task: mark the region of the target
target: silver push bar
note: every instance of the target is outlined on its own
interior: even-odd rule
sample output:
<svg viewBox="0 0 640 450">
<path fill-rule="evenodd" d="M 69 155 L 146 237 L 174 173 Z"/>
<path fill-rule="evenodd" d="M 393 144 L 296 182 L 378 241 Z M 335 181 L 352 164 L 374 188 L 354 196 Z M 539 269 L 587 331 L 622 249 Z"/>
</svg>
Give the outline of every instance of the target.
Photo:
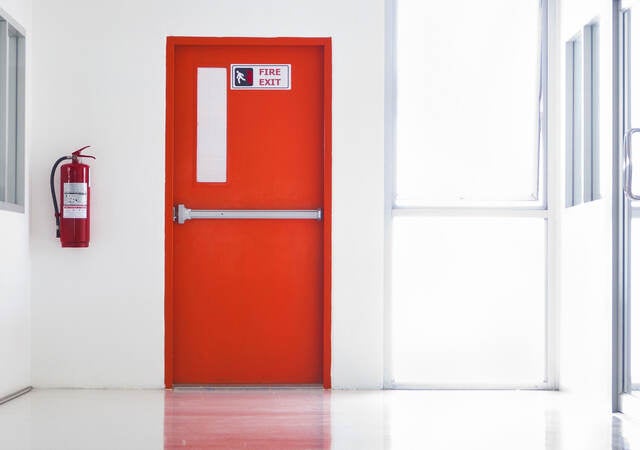
<svg viewBox="0 0 640 450">
<path fill-rule="evenodd" d="M 174 221 L 180 224 L 184 224 L 187 220 L 196 219 L 303 219 L 322 220 L 322 209 L 310 210 L 202 210 L 190 209 L 179 203 L 174 209 Z"/>
</svg>

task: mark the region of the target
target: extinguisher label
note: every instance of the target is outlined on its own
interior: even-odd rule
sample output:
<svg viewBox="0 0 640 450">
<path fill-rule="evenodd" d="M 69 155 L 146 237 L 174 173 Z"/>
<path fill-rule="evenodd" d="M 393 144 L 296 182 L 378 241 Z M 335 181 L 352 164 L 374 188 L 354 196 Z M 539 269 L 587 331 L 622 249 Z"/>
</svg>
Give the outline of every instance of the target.
<svg viewBox="0 0 640 450">
<path fill-rule="evenodd" d="M 63 218 L 76 218 L 87 219 L 87 183 L 64 183 L 63 191 Z"/>
</svg>

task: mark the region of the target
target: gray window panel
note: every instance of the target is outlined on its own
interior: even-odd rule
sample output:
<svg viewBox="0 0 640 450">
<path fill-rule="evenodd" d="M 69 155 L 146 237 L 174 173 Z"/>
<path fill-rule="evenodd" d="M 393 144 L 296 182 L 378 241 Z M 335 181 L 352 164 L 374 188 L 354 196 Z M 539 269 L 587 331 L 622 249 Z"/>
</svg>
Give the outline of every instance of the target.
<svg viewBox="0 0 640 450">
<path fill-rule="evenodd" d="M 25 80 L 24 61 L 24 36 L 13 22 L 2 15 L 0 10 L 0 209 L 23 212 L 24 208 L 25 194 L 24 119 Z"/>
<path fill-rule="evenodd" d="M 598 71 L 599 63 L 599 32 L 597 24 L 592 24 L 585 27 L 584 32 L 584 148 L 584 202 L 600 199 L 599 160 L 599 116 L 598 112 L 599 94 L 599 75 Z"/>
<path fill-rule="evenodd" d="M 599 173 L 599 152 L 598 81 L 598 24 L 591 24 L 584 27 L 583 32 L 566 44 L 566 206 L 569 207 L 600 198 Z"/>
<path fill-rule="evenodd" d="M 582 46 L 582 36 L 580 35 L 566 43 L 566 206 L 569 207 L 582 203 L 582 129 L 583 125 L 582 108 L 583 100 L 582 79 L 583 69 Z"/>
</svg>

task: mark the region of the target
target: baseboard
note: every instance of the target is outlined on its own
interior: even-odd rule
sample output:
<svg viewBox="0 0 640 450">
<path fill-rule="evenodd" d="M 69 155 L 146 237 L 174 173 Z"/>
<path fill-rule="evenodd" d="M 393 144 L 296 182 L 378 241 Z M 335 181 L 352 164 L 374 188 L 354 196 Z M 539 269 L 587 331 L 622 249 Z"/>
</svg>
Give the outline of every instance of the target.
<svg viewBox="0 0 640 450">
<path fill-rule="evenodd" d="M 31 391 L 33 386 L 29 386 L 13 393 L 0 398 L 0 405 L 2 405 L 27 393 Z"/>
<path fill-rule="evenodd" d="M 176 390 L 287 390 L 314 389 L 321 390 L 323 389 L 322 384 L 174 384 L 173 389 Z"/>
</svg>

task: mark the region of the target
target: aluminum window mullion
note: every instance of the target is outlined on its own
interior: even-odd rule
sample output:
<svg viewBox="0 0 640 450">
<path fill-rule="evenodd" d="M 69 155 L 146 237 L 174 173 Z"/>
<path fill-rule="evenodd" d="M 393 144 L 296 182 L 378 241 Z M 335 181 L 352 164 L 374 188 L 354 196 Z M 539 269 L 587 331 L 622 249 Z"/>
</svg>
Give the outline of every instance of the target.
<svg viewBox="0 0 640 450">
<path fill-rule="evenodd" d="M 624 283 L 622 271 L 624 250 L 622 237 L 624 233 L 622 215 L 623 196 L 621 186 L 620 141 L 623 131 L 623 125 L 624 117 L 622 101 L 623 97 L 623 70 L 622 63 L 624 31 L 624 20 L 619 0 L 613 0 L 613 10 L 614 10 L 612 23 L 613 35 L 613 46 L 612 50 L 613 64 L 613 74 L 612 78 L 614 101 L 615 106 L 612 111 L 613 127 L 612 140 L 613 150 L 612 197 L 612 234 L 613 244 L 612 267 L 613 278 L 612 289 L 613 304 L 612 313 L 613 330 L 612 337 L 612 352 L 613 356 L 612 373 L 612 412 L 619 412 L 623 384 L 622 349 L 623 336 L 622 331 L 622 315 L 623 287 Z"/>
<path fill-rule="evenodd" d="M 9 27 L 7 21 L 0 21 L 0 202 L 10 201 L 7 190 L 10 169 L 9 165 L 8 150 L 8 82 L 9 34 Z"/>
<path fill-rule="evenodd" d="M 583 106 L 584 121 L 583 128 L 583 147 L 584 151 L 583 158 L 583 194 L 585 203 L 599 198 L 599 187 L 598 116 L 598 34 L 598 27 L 597 22 L 584 27 L 583 53 L 584 57 L 583 72 L 583 95 L 584 99 Z"/>
<path fill-rule="evenodd" d="M 630 222 L 632 211 L 629 201 L 623 198 L 622 203 L 623 240 L 622 263 L 622 301 L 620 322 L 622 327 L 621 360 L 621 387 L 622 393 L 630 393 L 630 362 L 631 358 L 629 333 L 630 325 L 629 309 L 630 289 L 630 254 L 629 250 L 630 236 Z M 630 63 L 631 59 L 631 10 L 623 11 L 622 20 L 623 33 L 622 40 L 622 114 L 623 134 L 631 125 L 631 67 Z"/>
<path fill-rule="evenodd" d="M 25 39 L 22 37 L 17 37 L 16 42 L 16 49 L 17 53 L 16 64 L 16 153 L 16 203 L 25 207 L 26 189 L 26 166 L 25 143 L 25 120 L 26 112 L 25 108 L 26 88 L 26 58 Z"/>
<path fill-rule="evenodd" d="M 495 207 L 497 208 L 468 208 L 452 207 L 448 208 L 428 207 L 423 208 L 396 208 L 391 210 L 391 217 L 421 216 L 444 217 L 519 217 L 548 218 L 550 212 L 546 209 L 505 208 Z"/>
<path fill-rule="evenodd" d="M 584 201 L 591 201 L 599 198 L 599 118 L 598 114 L 599 92 L 599 78 L 598 74 L 599 60 L 598 54 L 599 48 L 598 23 L 593 23 L 585 27 L 584 38 L 584 133 Z"/>
<path fill-rule="evenodd" d="M 583 202 L 582 194 L 583 190 L 582 162 L 583 158 L 583 106 L 585 103 L 582 94 L 584 83 L 583 84 L 582 73 L 584 67 L 582 45 L 583 39 L 579 38 L 573 42 L 573 55 L 572 67 L 574 76 L 572 97 L 573 103 L 572 107 L 573 133 L 572 157 L 573 165 L 572 169 L 573 177 L 573 206 Z"/>
<path fill-rule="evenodd" d="M 559 83 L 558 76 L 550 77 L 551 73 L 559 75 L 560 40 L 558 34 L 559 27 L 558 18 L 559 3 L 552 0 L 545 0 L 540 2 L 542 7 L 542 40 L 544 49 L 542 63 L 544 68 L 543 79 L 543 103 L 541 107 L 544 114 L 542 122 L 542 137 L 543 147 L 541 153 L 543 163 L 540 176 L 543 188 L 543 197 L 547 211 L 545 233 L 545 295 L 545 368 L 543 385 L 546 389 L 555 390 L 559 389 L 558 376 L 558 304 L 556 300 L 557 294 L 557 243 L 558 228 L 556 222 L 556 213 L 558 206 L 556 196 L 551 201 L 549 194 L 551 186 L 556 190 L 560 188 L 550 181 L 550 173 L 557 171 L 556 167 L 550 168 L 550 157 L 549 152 L 550 140 L 549 135 L 556 133 L 556 127 L 549 122 L 558 123 L 559 115 L 554 102 L 549 102 L 550 96 L 557 97 L 559 93 Z"/>
<path fill-rule="evenodd" d="M 540 90 L 538 102 L 538 181 L 538 201 L 541 201 L 546 209 L 548 209 L 548 141 L 548 118 L 549 62 L 549 4 L 548 0 L 540 0 L 539 53 L 540 63 L 539 84 Z"/>
<path fill-rule="evenodd" d="M 592 107 L 591 120 L 591 171 L 591 188 L 592 196 L 591 200 L 595 200 L 600 198 L 600 161 L 599 140 L 600 136 L 599 127 L 599 109 L 598 107 L 600 99 L 599 92 L 599 84 L 600 80 L 599 71 L 600 60 L 599 51 L 600 42 L 599 29 L 599 25 L 596 23 L 590 26 L 591 52 L 591 60 L 593 69 L 591 75 L 592 90 L 591 101 Z"/>
<path fill-rule="evenodd" d="M 583 114 L 584 118 L 583 137 L 584 148 L 583 161 L 583 198 L 585 202 L 591 201 L 593 197 L 592 183 L 593 179 L 593 163 L 592 159 L 594 147 L 593 136 L 594 123 L 593 118 L 594 106 L 593 102 L 594 84 L 593 75 L 594 71 L 593 46 L 593 30 L 592 26 L 586 26 L 584 30 L 583 47 L 583 78 L 584 82 L 583 87 Z"/>
<path fill-rule="evenodd" d="M 574 126 L 575 102 L 575 40 L 571 40 L 565 45 L 566 53 L 565 89 L 566 95 L 566 129 L 565 146 L 566 186 L 565 190 L 566 194 L 566 199 L 565 203 L 568 208 L 576 204 L 574 193 L 574 180 L 575 174 L 574 170 L 575 164 L 574 165 L 575 130 Z"/>
<path fill-rule="evenodd" d="M 384 271 L 384 298 L 383 305 L 384 311 L 383 322 L 383 388 L 392 388 L 392 361 L 393 355 L 391 349 L 391 284 L 392 278 L 391 274 L 392 242 L 392 211 L 397 198 L 396 161 L 397 80 L 396 74 L 397 70 L 395 46 L 396 40 L 396 5 L 394 0 L 385 0 L 386 33 L 385 38 L 385 178 L 384 251 L 385 266 Z"/>
</svg>

